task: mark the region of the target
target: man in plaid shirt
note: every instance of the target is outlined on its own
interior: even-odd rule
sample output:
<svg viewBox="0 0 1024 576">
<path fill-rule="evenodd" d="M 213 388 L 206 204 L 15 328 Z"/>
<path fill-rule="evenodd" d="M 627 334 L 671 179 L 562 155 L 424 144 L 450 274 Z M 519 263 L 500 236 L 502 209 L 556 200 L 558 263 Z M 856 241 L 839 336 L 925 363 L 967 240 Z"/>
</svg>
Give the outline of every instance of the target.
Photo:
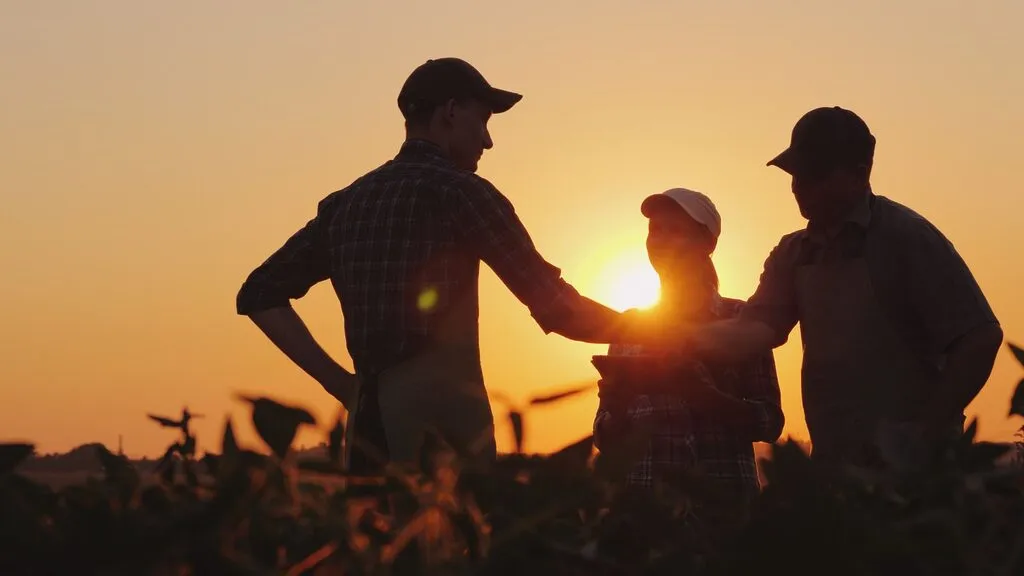
<svg viewBox="0 0 1024 576">
<path fill-rule="evenodd" d="M 521 95 L 492 87 L 476 69 L 460 59 L 446 58 L 426 62 L 409 76 L 397 99 L 406 122 L 407 138 L 394 158 L 320 201 L 316 214 L 248 277 L 237 295 L 237 313 L 249 316 L 276 346 L 350 410 L 348 460 L 351 471 L 372 472 L 387 461 L 414 462 L 426 430 L 432 428 L 464 455 L 488 461 L 495 456 L 492 414 L 483 383 L 478 340 L 478 278 L 480 261 L 485 262 L 532 314 L 544 331 L 587 342 L 609 342 L 620 314 L 581 296 L 561 278 L 560 270 L 542 258 L 508 199 L 485 179 L 475 174 L 481 154 L 493 145 L 486 123 L 492 114 L 505 112 L 521 99 Z M 346 343 L 359 378 L 341 367 L 318 345 L 289 303 L 323 280 L 331 280 L 344 312 Z"/>
</svg>

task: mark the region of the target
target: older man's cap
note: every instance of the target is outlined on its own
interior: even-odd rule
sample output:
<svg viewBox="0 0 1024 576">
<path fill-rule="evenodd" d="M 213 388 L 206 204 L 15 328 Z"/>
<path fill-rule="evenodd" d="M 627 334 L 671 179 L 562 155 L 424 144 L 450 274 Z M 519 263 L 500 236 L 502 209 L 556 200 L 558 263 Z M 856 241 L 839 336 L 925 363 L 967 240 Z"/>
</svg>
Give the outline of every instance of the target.
<svg viewBox="0 0 1024 576">
<path fill-rule="evenodd" d="M 399 108 L 406 119 L 425 108 L 431 108 L 442 105 L 451 99 L 473 98 L 488 106 L 493 114 L 506 112 L 522 99 L 522 95 L 493 87 L 477 69 L 462 59 L 450 57 L 429 60 L 415 69 L 406 80 L 397 99 Z"/>
<path fill-rule="evenodd" d="M 875 143 L 875 138 L 864 121 L 852 111 L 836 106 L 813 109 L 799 119 L 792 131 L 790 146 L 766 164 L 775 166 L 791 174 L 802 175 L 821 175 L 834 168 L 853 168 L 872 165 Z"/>
</svg>

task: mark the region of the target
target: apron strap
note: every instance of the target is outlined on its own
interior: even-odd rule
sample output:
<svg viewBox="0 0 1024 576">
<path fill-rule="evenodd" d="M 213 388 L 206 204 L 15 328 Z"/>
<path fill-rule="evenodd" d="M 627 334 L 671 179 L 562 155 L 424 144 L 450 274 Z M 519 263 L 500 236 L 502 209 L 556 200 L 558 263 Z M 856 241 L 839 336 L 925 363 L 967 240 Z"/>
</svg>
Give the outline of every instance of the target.
<svg viewBox="0 0 1024 576">
<path fill-rule="evenodd" d="M 350 439 L 348 469 L 351 474 L 360 475 L 378 475 L 383 472 L 388 460 L 389 452 L 379 402 L 379 379 L 375 375 L 362 378 L 358 391 L 357 404 Z"/>
</svg>

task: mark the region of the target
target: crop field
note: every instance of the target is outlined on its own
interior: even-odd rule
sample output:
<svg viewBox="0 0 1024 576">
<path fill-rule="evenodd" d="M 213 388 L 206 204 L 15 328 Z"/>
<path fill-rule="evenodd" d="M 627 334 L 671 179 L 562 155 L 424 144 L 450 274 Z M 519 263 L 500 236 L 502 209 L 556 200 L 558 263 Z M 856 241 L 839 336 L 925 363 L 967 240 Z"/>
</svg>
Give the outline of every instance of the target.
<svg viewBox="0 0 1024 576">
<path fill-rule="evenodd" d="M 770 458 L 761 461 L 766 484 L 743 524 L 733 527 L 722 545 L 710 546 L 689 503 L 713 492 L 697 471 L 676 485 L 640 495 L 625 490 L 617 480 L 646 439 L 640 435 L 613 452 L 596 453 L 588 436 L 547 457 L 505 453 L 489 469 L 464 468 L 436 439 L 428 442 L 416 469 L 392 469 L 381 477 L 350 476 L 340 465 L 345 421 L 342 417 L 326 439 L 324 455 L 298 457 L 292 445 L 299 427 L 314 423 L 307 410 L 266 398 L 246 398 L 263 446 L 239 446 L 228 418 L 218 454 L 196 455 L 194 437 L 173 444 L 162 459 L 143 469 L 99 444 L 94 447 L 97 474 L 22 473 L 19 468 L 34 454 L 32 444 L 0 444 L 0 574 L 251 575 L 515 574 L 520 575 L 681 574 L 1024 575 L 1024 468 L 1020 443 L 997 444 L 976 441 L 974 421 L 931 467 L 908 475 L 882 470 L 828 469 L 790 440 L 770 446 Z M 1024 379 L 1009 402 L 1008 417 L 1024 416 Z M 1024 351 L 1009 346 L 1024 364 Z"/>
</svg>

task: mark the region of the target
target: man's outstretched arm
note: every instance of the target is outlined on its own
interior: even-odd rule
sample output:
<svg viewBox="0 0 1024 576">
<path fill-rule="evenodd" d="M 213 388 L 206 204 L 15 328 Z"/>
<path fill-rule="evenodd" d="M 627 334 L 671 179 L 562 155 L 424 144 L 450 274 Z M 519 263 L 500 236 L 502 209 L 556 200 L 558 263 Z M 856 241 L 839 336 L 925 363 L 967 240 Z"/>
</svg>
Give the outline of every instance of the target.
<svg viewBox="0 0 1024 576">
<path fill-rule="evenodd" d="M 625 341 L 672 349 L 706 359 L 715 359 L 727 362 L 742 362 L 751 361 L 786 342 L 790 333 L 798 321 L 798 310 L 794 283 L 796 262 L 799 256 L 800 238 L 797 234 L 783 238 L 766 259 L 757 289 L 743 307 L 739 317 L 705 324 L 678 324 L 655 314 L 635 313 L 624 322 L 621 338 Z"/>
<path fill-rule="evenodd" d="M 641 344 L 652 348 L 675 350 L 685 355 L 725 362 L 741 362 L 750 361 L 785 342 L 785 337 L 780 337 L 776 329 L 764 321 L 751 318 L 737 318 L 701 324 L 666 323 L 663 318 L 652 315 L 626 313 L 616 325 L 616 338 L 620 341 Z"/>
<path fill-rule="evenodd" d="M 547 333 L 553 332 L 573 340 L 592 343 L 611 343 L 622 328 L 620 313 L 581 295 L 570 285 L 562 279 L 560 270 L 545 260 L 538 252 L 529 234 L 508 199 L 483 178 L 474 177 L 450 189 L 455 228 L 463 245 L 488 265 L 519 301 L 527 306 L 538 325 Z"/>
<path fill-rule="evenodd" d="M 236 300 L 236 313 L 248 316 L 257 326 L 286 356 L 323 386 L 325 390 L 349 408 L 353 407 L 357 385 L 355 376 L 344 369 L 327 354 L 310 333 L 308 328 L 291 306 L 290 300 L 304 296 L 313 285 L 328 278 L 330 265 L 319 234 L 317 219 L 310 221 L 249 275 L 239 291 Z"/>
</svg>

